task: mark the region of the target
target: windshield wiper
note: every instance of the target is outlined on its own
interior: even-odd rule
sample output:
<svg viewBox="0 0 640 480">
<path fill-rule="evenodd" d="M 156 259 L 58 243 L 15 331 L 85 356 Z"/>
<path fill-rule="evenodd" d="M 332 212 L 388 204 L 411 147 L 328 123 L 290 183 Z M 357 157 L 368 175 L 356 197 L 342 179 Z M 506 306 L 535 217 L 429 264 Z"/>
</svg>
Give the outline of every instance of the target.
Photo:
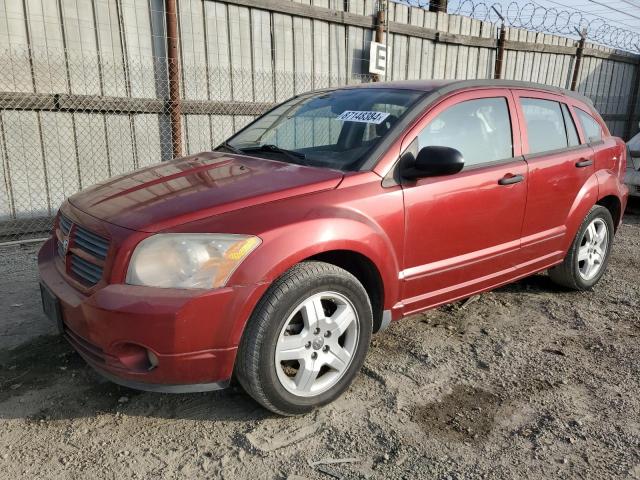
<svg viewBox="0 0 640 480">
<path fill-rule="evenodd" d="M 283 149 L 275 145 L 271 144 L 266 144 L 262 145 L 254 146 L 242 148 L 241 151 L 246 153 L 263 151 L 264 152 L 270 152 L 283 154 L 291 159 L 296 163 L 305 164 L 306 155 L 302 153 L 293 150 Z"/>
<path fill-rule="evenodd" d="M 226 142 L 222 142 L 219 146 L 215 148 L 216 151 L 222 148 L 226 149 L 232 153 L 238 154 L 242 154 L 243 152 L 239 149 L 230 145 L 230 144 Z"/>
</svg>

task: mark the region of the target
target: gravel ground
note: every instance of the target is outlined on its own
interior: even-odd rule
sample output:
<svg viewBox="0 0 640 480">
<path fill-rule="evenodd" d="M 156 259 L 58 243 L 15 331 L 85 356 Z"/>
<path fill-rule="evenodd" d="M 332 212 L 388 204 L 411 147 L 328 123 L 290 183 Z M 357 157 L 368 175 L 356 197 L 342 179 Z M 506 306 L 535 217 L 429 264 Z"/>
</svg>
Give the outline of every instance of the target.
<svg viewBox="0 0 640 480">
<path fill-rule="evenodd" d="M 610 270 L 592 293 L 572 293 L 554 286 L 543 273 L 480 296 L 405 319 L 374 339 L 365 367 L 351 389 L 335 403 L 303 417 L 279 419 L 259 407 L 237 387 L 208 394 L 168 395 L 132 391 L 103 381 L 59 338 L 40 312 L 34 246 L 3 248 L 0 258 L 0 478 L 172 478 L 183 477 L 239 479 L 424 478 L 640 478 L 640 215 L 627 214 L 616 239 Z M 640 213 L 638 202 L 631 207 Z"/>
</svg>

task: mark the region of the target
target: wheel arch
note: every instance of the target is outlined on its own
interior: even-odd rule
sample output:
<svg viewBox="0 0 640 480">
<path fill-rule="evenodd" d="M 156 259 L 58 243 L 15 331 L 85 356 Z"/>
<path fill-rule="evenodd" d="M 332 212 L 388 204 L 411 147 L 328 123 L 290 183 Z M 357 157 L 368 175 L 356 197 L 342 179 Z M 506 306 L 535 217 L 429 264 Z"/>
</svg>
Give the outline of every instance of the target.
<svg viewBox="0 0 640 480">
<path fill-rule="evenodd" d="M 617 229 L 621 221 L 623 209 L 621 185 L 620 179 L 610 171 L 601 170 L 594 173 L 585 183 L 578 193 L 571 208 L 567 221 L 566 250 L 568 250 L 584 218 L 594 205 L 600 205 L 608 209 L 612 216 L 614 223 L 614 228 Z"/>
<path fill-rule="evenodd" d="M 330 250 L 312 256 L 304 260 L 314 260 L 329 263 L 339 267 L 349 272 L 361 282 L 367 292 L 371 303 L 373 314 L 373 333 L 379 331 L 382 325 L 384 306 L 384 284 L 379 270 L 375 263 L 368 257 L 358 252 L 351 250 Z"/>
<path fill-rule="evenodd" d="M 568 215 L 566 223 L 566 231 L 564 247 L 566 253 L 569 249 L 577 232 L 585 217 L 593 206 L 598 201 L 599 195 L 599 182 L 596 172 L 585 181 L 575 198 Z"/>
<path fill-rule="evenodd" d="M 597 201 L 596 204 L 605 207 L 610 213 L 612 217 L 614 224 L 614 230 L 617 230 L 621 219 L 622 211 L 622 205 L 620 200 L 617 196 L 613 195 L 606 195 Z"/>
<path fill-rule="evenodd" d="M 612 216 L 614 223 L 614 228 L 617 230 L 621 222 L 626 202 L 627 195 L 626 188 L 620 177 L 610 170 L 601 170 L 596 173 L 598 182 L 599 191 L 598 199 L 596 204 L 601 205 L 608 209 Z"/>
<path fill-rule="evenodd" d="M 390 321 L 390 310 L 397 301 L 400 294 L 398 259 L 391 239 L 369 224 L 349 218 L 334 218 L 329 229 L 323 219 L 317 219 L 272 230 L 262 235 L 263 243 L 260 247 L 260 255 L 251 254 L 235 273 L 233 278 L 237 285 L 247 285 L 255 282 L 256 278 L 260 279 L 257 287 L 242 308 L 242 314 L 236 317 L 231 328 L 232 333 L 231 342 L 237 345 L 253 312 L 272 284 L 294 266 L 306 260 L 320 260 L 343 268 L 355 276 L 364 286 L 369 296 L 374 312 L 374 331 L 378 330 L 383 323 L 383 318 Z"/>
</svg>

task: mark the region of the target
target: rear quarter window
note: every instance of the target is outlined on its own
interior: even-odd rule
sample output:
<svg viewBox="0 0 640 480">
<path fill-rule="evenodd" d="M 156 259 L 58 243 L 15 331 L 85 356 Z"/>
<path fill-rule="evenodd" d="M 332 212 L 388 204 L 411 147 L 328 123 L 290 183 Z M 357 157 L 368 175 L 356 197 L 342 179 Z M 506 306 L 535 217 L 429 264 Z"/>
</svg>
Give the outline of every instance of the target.
<svg viewBox="0 0 640 480">
<path fill-rule="evenodd" d="M 599 123 L 588 113 L 579 108 L 574 109 L 577 113 L 578 118 L 588 142 L 592 142 L 602 140 L 602 129 Z"/>
</svg>

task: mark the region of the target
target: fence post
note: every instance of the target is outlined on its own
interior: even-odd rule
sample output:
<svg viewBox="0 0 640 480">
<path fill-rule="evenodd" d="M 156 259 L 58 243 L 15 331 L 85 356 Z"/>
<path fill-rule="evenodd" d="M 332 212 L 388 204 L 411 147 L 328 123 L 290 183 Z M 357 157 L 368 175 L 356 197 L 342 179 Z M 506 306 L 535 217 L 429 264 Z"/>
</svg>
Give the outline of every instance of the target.
<svg viewBox="0 0 640 480">
<path fill-rule="evenodd" d="M 577 87 L 577 83 L 584 49 L 585 46 L 586 36 L 584 33 L 580 33 L 580 40 L 576 52 L 575 58 L 574 67 L 570 89 L 573 91 L 575 91 Z"/>
<path fill-rule="evenodd" d="M 173 153 L 174 158 L 182 156 L 183 152 L 182 145 L 181 111 L 180 86 L 180 71 L 178 45 L 177 18 L 176 0 L 166 0 L 165 5 L 166 17 L 167 63 L 169 82 L 169 102 L 171 130 Z"/>
<path fill-rule="evenodd" d="M 448 0 L 431 0 L 427 3 L 429 3 L 429 11 L 432 12 L 440 12 L 445 13 L 447 12 L 448 4 Z"/>
<path fill-rule="evenodd" d="M 494 68 L 494 79 L 501 79 L 502 68 L 504 56 L 505 47 L 506 29 L 503 22 L 500 28 L 500 30 L 497 47 L 497 53 Z"/>
<path fill-rule="evenodd" d="M 376 26 L 375 35 L 375 42 L 379 43 L 383 43 L 384 35 L 385 13 L 385 5 L 384 0 L 379 0 L 377 3 Z M 374 74 L 373 81 L 380 82 L 381 78 L 379 74 Z"/>
</svg>

